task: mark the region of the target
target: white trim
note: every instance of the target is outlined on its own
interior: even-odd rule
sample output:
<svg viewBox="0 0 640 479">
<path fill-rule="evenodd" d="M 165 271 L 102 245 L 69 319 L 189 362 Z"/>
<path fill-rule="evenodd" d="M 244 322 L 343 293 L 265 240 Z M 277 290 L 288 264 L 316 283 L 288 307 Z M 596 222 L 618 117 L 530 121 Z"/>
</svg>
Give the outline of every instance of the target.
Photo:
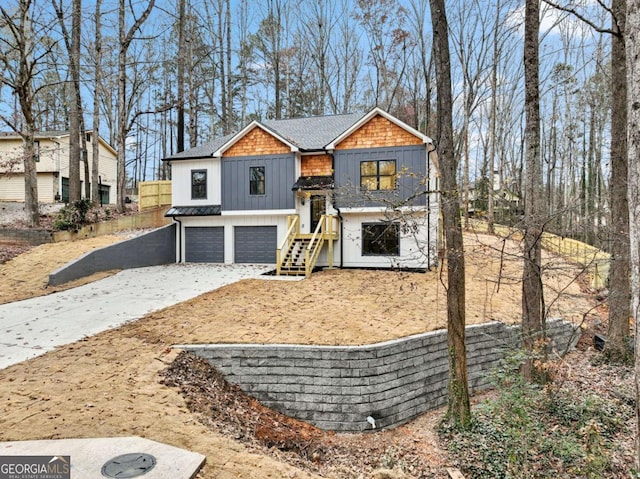
<svg viewBox="0 0 640 479">
<path fill-rule="evenodd" d="M 380 115 L 397 126 L 403 129 L 409 133 L 421 139 L 424 144 L 434 143 L 432 139 L 398 119 L 388 113 L 377 106 L 343 133 L 326 146 L 324 150 L 334 150 L 337 145 L 377 115 Z"/>
<path fill-rule="evenodd" d="M 387 207 L 341 207 L 340 209 L 341 213 L 350 214 L 350 213 L 357 214 L 380 213 L 390 213 L 394 211 L 405 212 L 416 212 L 425 211 L 429 209 L 433 210 L 433 206 L 430 208 L 425 205 L 420 205 L 418 206 L 403 206 L 392 210 Z"/>
<path fill-rule="evenodd" d="M 296 214 L 296 209 L 281 209 L 279 210 L 232 210 L 222 211 L 221 214 L 223 216 L 270 216 L 291 215 Z"/>
<path fill-rule="evenodd" d="M 260 128 L 266 133 L 282 142 L 290 148 L 292 152 L 298 152 L 299 148 L 284 138 L 255 120 L 254 120 L 225 143 L 217 150 L 213 153 L 212 157 L 222 157 L 225 151 L 242 139 L 242 138 L 256 127 Z"/>
</svg>

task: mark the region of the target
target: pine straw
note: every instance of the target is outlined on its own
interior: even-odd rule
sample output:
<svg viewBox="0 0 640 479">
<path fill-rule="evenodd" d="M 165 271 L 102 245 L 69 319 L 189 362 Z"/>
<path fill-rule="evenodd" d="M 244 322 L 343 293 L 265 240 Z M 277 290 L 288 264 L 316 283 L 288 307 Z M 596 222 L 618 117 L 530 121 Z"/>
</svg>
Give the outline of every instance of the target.
<svg viewBox="0 0 640 479">
<path fill-rule="evenodd" d="M 403 427 L 388 431 L 346 434 L 321 430 L 309 424 L 286 416 L 264 406 L 255 399 L 247 395 L 237 386 L 226 381 L 222 374 L 205 361 L 183 351 L 163 373 L 162 385 L 180 388 L 189 409 L 209 428 L 240 441 L 259 452 L 272 455 L 295 466 L 330 477 L 350 478 L 369 477 L 382 474 L 381 469 L 402 469 L 408 476 L 396 471 L 397 477 L 415 477 L 425 478 L 448 477 L 442 460 L 434 460 L 433 454 L 425 454 L 417 438 Z"/>
</svg>

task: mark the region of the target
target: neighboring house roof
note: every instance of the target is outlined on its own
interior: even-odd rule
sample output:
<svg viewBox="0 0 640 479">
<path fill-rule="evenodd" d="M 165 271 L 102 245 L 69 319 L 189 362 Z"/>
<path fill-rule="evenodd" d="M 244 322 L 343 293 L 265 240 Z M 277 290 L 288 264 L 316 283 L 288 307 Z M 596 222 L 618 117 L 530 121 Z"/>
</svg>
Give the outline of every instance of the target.
<svg viewBox="0 0 640 479">
<path fill-rule="evenodd" d="M 182 152 L 163 159 L 164 161 L 222 156 L 225 150 L 241 139 L 247 133 L 257 127 L 263 129 L 279 139 L 292 148 L 292 151 L 321 151 L 329 149 L 334 149 L 337 144 L 378 114 L 384 117 L 410 133 L 422 139 L 424 143 L 433 143 L 430 138 L 416 130 L 379 108 L 375 108 L 366 114 L 358 113 L 278 120 L 254 121 L 238 132 L 234 134 L 218 138 L 208 143 Z"/>
<path fill-rule="evenodd" d="M 55 139 L 63 137 L 66 137 L 70 135 L 69 131 L 61 130 L 53 130 L 49 131 L 35 132 L 34 137 L 35 140 L 46 139 Z M 19 134 L 15 132 L 0 132 L 0 140 L 5 138 L 8 139 L 18 139 L 22 140 L 23 137 Z M 103 138 L 99 135 L 99 141 L 108 149 L 116 156 L 116 150 Z M 87 130 L 86 133 L 93 133 L 93 130 Z"/>
<path fill-rule="evenodd" d="M 42 138 L 53 138 L 57 137 L 68 136 L 70 132 L 61 130 L 60 131 L 49 131 L 35 132 L 33 136 L 37 139 Z M 19 134 L 15 132 L 0 132 L 0 138 L 22 139 L 23 137 Z"/>
</svg>

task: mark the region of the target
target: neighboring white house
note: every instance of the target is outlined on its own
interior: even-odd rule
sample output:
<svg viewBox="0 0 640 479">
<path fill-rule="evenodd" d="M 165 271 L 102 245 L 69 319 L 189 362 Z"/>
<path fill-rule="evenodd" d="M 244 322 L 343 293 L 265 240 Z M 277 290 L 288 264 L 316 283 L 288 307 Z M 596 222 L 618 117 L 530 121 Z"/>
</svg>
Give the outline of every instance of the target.
<svg viewBox="0 0 640 479">
<path fill-rule="evenodd" d="M 437 263 L 437 252 L 439 205 L 436 189 L 436 171 L 430 153 L 434 150 L 431 139 L 377 107 L 368 113 L 258 122 L 254 121 L 239 132 L 164 159 L 170 163 L 172 175 L 172 206 L 167 213 L 177 224 L 177 262 L 262 263 L 276 264 L 278 272 L 284 274 L 307 274 L 315 266 L 428 268 Z"/>
<path fill-rule="evenodd" d="M 68 132 L 44 132 L 35 134 L 36 164 L 38 183 L 38 202 L 49 203 L 58 201 L 67 202 L 69 195 L 69 140 L 70 136 Z M 15 133 L 4 133 L 0 134 L 0 201 L 12 201 L 23 202 L 25 197 L 24 168 L 22 159 L 23 151 L 23 142 L 22 137 Z M 115 203 L 117 196 L 117 183 L 116 179 L 117 169 L 116 151 L 100 137 L 99 140 L 99 187 L 102 204 L 108 204 Z M 92 150 L 93 135 L 90 131 L 86 133 L 89 169 L 91 177 L 93 155 Z M 84 163 L 80 164 L 80 175 L 82 183 L 81 193 L 84 197 Z"/>
</svg>

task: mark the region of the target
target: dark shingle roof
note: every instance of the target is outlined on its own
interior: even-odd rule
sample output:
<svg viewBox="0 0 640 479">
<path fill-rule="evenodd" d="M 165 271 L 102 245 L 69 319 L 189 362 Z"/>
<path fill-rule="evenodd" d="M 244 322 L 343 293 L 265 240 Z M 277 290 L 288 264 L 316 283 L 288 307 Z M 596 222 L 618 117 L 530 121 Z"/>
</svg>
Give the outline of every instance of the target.
<svg viewBox="0 0 640 479">
<path fill-rule="evenodd" d="M 190 159 L 211 157 L 215 151 L 216 151 L 232 138 L 235 135 L 225 135 L 227 136 L 220 137 L 202 145 L 189 149 L 166 158 L 163 160 L 171 160 Z"/>
<path fill-rule="evenodd" d="M 221 215 L 221 205 L 205 205 L 201 206 L 173 206 L 165 213 L 165 217 L 180 216 L 206 216 Z"/>
<path fill-rule="evenodd" d="M 321 150 L 339 136 L 360 120 L 365 115 L 361 113 L 350 114 L 291 119 L 279 120 L 270 120 L 262 122 L 263 125 L 281 137 L 287 140 L 302 150 Z"/>
<path fill-rule="evenodd" d="M 333 189 L 334 185 L 333 176 L 301 176 L 297 180 L 292 187 L 292 190 L 302 189 L 303 190 L 314 190 L 329 189 Z"/>
<path fill-rule="evenodd" d="M 349 114 L 278 120 L 267 120 L 259 123 L 268 130 L 291 143 L 303 151 L 313 151 L 322 149 L 364 117 L 364 113 Z M 210 157 L 236 135 L 232 134 L 217 138 L 210 142 L 173 155 L 163 160 L 174 160 L 204 158 Z"/>
</svg>

